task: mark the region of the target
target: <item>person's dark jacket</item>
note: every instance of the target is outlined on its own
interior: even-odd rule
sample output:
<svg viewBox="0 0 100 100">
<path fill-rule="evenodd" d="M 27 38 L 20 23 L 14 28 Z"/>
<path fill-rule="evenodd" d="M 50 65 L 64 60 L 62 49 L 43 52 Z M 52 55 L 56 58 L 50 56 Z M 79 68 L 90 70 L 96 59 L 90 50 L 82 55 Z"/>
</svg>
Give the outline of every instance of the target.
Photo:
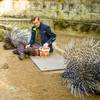
<svg viewBox="0 0 100 100">
<path fill-rule="evenodd" d="M 55 40 L 56 38 L 56 34 L 52 32 L 50 27 L 48 25 L 41 23 L 40 22 L 39 32 L 40 30 L 41 42 L 42 46 L 44 43 L 48 43 L 50 48 L 50 52 L 52 52 L 53 51 L 52 44 Z M 32 29 L 32 33 L 30 43 L 30 45 L 33 45 L 35 42 L 36 29 L 33 25 Z"/>
</svg>

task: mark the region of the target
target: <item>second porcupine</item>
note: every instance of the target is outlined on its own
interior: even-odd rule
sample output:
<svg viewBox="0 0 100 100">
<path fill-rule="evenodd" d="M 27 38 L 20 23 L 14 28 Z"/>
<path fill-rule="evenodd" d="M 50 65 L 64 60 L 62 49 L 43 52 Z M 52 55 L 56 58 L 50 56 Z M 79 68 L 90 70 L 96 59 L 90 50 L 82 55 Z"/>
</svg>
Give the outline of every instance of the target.
<svg viewBox="0 0 100 100">
<path fill-rule="evenodd" d="M 87 95 L 89 95 L 91 93 L 98 93 L 96 92 L 100 93 L 100 40 L 99 40 L 92 38 L 88 38 L 86 39 L 82 39 L 81 41 L 76 43 L 77 42 L 71 42 L 67 47 L 65 51 L 64 57 L 65 61 L 65 67 L 66 67 L 62 76 L 64 78 L 66 86 L 70 89 L 72 94 L 75 96 L 81 96 L 79 97 L 84 98 L 84 94 Z"/>
<path fill-rule="evenodd" d="M 5 38 L 5 42 L 4 40 L 5 43 L 3 47 L 5 48 L 3 49 L 13 49 L 17 47 L 17 46 L 21 41 L 21 43 L 28 44 L 30 40 L 31 35 L 31 31 L 29 30 L 22 30 L 14 29 L 12 30 L 7 32 Z"/>
</svg>

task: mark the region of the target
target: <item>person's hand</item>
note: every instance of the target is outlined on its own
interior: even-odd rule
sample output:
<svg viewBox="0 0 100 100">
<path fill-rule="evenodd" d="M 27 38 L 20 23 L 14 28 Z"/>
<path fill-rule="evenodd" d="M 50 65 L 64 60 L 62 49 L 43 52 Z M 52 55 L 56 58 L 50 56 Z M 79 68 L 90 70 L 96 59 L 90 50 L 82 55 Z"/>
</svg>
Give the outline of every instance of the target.
<svg viewBox="0 0 100 100">
<path fill-rule="evenodd" d="M 48 48 L 49 44 L 47 43 L 46 42 L 43 46 L 43 48 Z"/>
<path fill-rule="evenodd" d="M 25 49 L 26 48 L 30 47 L 30 44 L 26 45 Z"/>
</svg>

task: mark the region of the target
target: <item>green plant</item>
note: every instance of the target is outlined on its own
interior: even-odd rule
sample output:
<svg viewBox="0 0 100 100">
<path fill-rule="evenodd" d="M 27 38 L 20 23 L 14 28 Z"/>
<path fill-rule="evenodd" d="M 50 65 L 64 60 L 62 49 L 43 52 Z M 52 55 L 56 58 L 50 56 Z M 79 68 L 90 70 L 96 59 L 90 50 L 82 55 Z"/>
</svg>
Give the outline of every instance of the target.
<svg viewBox="0 0 100 100">
<path fill-rule="evenodd" d="M 4 30 L 2 29 L 0 29 L 0 42 L 4 40 Z"/>
<path fill-rule="evenodd" d="M 63 29 L 61 30 L 65 29 L 64 30 L 68 27 L 69 27 L 69 23 L 66 21 L 62 19 L 63 20 L 55 20 L 54 23 L 54 28 L 57 29 Z"/>
</svg>

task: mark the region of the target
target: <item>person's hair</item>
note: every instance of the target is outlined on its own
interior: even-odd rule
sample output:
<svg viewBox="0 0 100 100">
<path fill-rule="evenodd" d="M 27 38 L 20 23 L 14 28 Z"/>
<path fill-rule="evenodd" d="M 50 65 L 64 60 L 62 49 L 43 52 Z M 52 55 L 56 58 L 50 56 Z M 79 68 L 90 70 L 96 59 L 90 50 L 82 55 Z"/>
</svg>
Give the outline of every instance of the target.
<svg viewBox="0 0 100 100">
<path fill-rule="evenodd" d="M 37 19 L 39 22 L 40 18 L 38 16 L 34 16 L 36 17 L 31 18 L 31 22 L 35 21 Z"/>
</svg>

